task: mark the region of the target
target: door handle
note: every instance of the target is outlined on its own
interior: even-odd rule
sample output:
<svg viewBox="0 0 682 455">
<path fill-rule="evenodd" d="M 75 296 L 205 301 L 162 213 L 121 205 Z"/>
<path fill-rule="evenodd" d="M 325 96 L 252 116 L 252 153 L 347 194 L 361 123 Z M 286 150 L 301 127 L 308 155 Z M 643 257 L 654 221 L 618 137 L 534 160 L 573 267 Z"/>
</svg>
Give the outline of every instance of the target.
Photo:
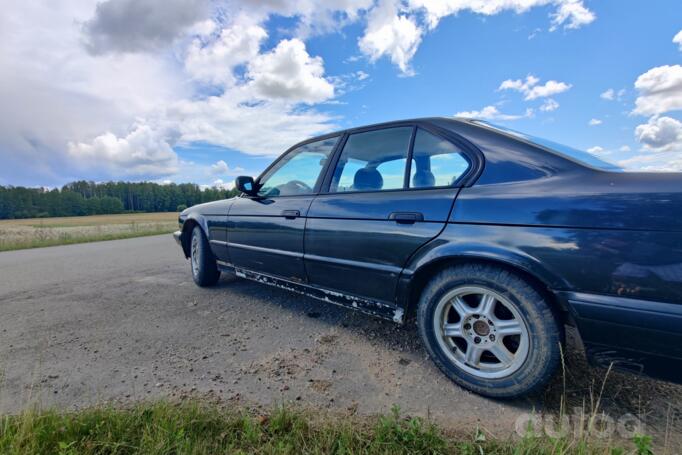
<svg viewBox="0 0 682 455">
<path fill-rule="evenodd" d="M 300 216 L 300 211 L 298 210 L 285 210 L 283 211 L 282 212 L 282 216 L 283 216 L 287 219 L 294 219 Z"/>
<path fill-rule="evenodd" d="M 424 217 L 422 213 L 416 212 L 394 212 L 389 215 L 389 220 L 393 220 L 400 224 L 413 224 L 418 221 L 423 221 Z"/>
</svg>

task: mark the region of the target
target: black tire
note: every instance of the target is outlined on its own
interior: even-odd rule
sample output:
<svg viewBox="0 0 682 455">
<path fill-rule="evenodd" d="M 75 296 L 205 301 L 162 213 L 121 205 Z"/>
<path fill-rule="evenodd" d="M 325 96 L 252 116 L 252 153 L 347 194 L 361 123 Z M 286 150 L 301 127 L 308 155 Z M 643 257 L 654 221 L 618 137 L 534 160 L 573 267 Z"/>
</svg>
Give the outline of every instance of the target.
<svg viewBox="0 0 682 455">
<path fill-rule="evenodd" d="M 560 363 L 561 350 L 560 345 L 563 341 L 563 326 L 538 290 L 521 277 L 502 268 L 481 264 L 471 264 L 449 267 L 439 272 L 426 286 L 422 293 L 417 310 L 417 322 L 420 334 L 430 356 L 437 366 L 453 381 L 461 386 L 478 394 L 496 398 L 511 398 L 532 393 L 542 387 L 550 380 Z M 483 307 L 484 295 L 492 295 L 492 313 L 506 312 L 511 315 L 510 321 L 514 324 L 520 318 L 519 335 L 504 334 L 505 321 L 494 316 L 489 318 L 473 314 L 459 320 L 458 308 L 465 308 L 464 315 L 469 311 L 476 312 Z M 516 346 L 517 350 L 510 358 L 515 359 L 504 363 L 482 345 L 481 334 L 485 342 L 498 351 L 501 344 Z M 490 290 L 490 294 L 482 293 L 477 307 L 475 294 L 464 295 L 472 289 Z M 469 342 L 475 342 L 473 351 L 483 353 L 476 356 L 468 357 Z M 486 327 L 477 322 L 479 318 L 490 324 Z M 501 371 L 488 373 L 486 369 L 497 368 Z M 450 302 L 462 294 L 457 305 Z M 524 337 L 528 339 L 521 351 L 521 341 Z M 499 328 L 497 340 L 492 332 Z M 462 307 L 461 301 L 472 298 Z M 447 352 L 448 343 L 452 345 L 451 352 Z M 457 315 L 453 317 L 451 311 L 456 311 Z M 450 328 L 455 335 L 450 337 Z M 470 357 L 478 360 L 469 361 Z"/>
<path fill-rule="evenodd" d="M 194 282 L 199 286 L 204 287 L 212 286 L 216 284 L 220 277 L 220 272 L 217 267 L 217 262 L 211 250 L 207 239 L 202 230 L 199 226 L 195 226 L 192 232 L 189 240 L 190 244 L 190 265 Z"/>
</svg>

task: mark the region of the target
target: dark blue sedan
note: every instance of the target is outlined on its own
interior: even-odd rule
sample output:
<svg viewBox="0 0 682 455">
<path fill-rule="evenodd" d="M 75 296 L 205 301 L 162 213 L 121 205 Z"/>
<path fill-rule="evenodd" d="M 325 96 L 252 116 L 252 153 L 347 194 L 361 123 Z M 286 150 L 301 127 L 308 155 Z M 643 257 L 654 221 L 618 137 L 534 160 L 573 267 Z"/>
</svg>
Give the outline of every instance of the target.
<svg viewBox="0 0 682 455">
<path fill-rule="evenodd" d="M 215 284 L 223 271 L 401 323 L 414 315 L 422 339 L 435 364 L 453 381 L 475 392 L 492 397 L 511 397 L 532 392 L 545 384 L 558 368 L 565 325 L 576 325 L 589 358 L 595 363 L 675 381 L 682 379 L 682 175 L 674 173 L 627 173 L 586 153 L 476 121 L 432 118 L 394 122 L 352 129 L 304 141 L 288 150 L 257 178 L 239 177 L 235 183 L 242 194 L 235 198 L 191 207 L 180 214 L 181 228 L 175 235 L 191 265 L 193 279 L 200 287 Z"/>
</svg>

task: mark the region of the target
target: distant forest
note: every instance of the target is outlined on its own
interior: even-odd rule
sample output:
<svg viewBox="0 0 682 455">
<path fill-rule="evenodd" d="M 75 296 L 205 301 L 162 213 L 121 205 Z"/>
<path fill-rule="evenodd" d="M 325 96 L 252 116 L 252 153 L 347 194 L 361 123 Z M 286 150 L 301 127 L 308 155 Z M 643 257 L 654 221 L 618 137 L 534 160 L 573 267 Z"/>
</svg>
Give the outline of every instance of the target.
<svg viewBox="0 0 682 455">
<path fill-rule="evenodd" d="M 187 207 L 197 204 L 231 197 L 237 194 L 236 190 L 224 190 L 216 188 L 201 189 L 197 184 L 172 184 L 164 185 L 148 182 L 135 183 L 127 182 L 119 182 L 97 183 L 85 181 L 78 181 L 67 184 L 60 189 L 47 190 L 42 188 L 10 187 L 0 186 L 0 219 L 6 219 L 107 214 L 130 212 L 165 212 L 180 211 Z"/>
</svg>

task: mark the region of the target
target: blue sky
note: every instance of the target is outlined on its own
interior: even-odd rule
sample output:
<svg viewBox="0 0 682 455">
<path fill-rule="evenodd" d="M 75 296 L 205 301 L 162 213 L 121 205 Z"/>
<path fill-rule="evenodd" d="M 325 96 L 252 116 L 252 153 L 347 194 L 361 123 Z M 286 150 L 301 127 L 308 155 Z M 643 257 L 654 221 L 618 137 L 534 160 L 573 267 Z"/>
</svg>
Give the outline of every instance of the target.
<svg viewBox="0 0 682 455">
<path fill-rule="evenodd" d="M 682 170 L 682 8 L 680 1 L 500 0 L 333 0 L 323 3 L 312 1 L 107 0 L 103 2 L 67 0 L 61 9 L 36 2 L 17 2 L 0 21 L 0 150 L 0 185 L 57 186 L 74 179 L 170 181 L 229 186 L 237 174 L 258 174 L 274 157 L 299 140 L 335 129 L 402 118 L 461 115 L 477 117 L 590 151 L 629 168 L 648 170 Z M 140 15 L 141 3 L 151 12 L 164 7 L 167 15 Z"/>
</svg>

